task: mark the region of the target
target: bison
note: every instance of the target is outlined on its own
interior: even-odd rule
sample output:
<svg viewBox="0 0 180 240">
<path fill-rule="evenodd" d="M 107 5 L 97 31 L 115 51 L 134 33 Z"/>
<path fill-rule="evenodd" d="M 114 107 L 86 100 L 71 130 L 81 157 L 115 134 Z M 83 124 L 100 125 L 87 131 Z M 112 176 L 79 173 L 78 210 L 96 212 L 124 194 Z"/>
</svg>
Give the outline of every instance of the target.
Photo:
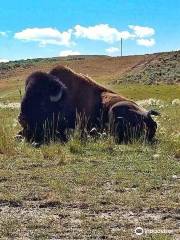
<svg viewBox="0 0 180 240">
<path fill-rule="evenodd" d="M 94 127 L 100 130 L 104 129 L 108 130 L 115 138 L 117 142 L 127 142 L 135 138 L 139 138 L 143 136 L 149 141 L 151 141 L 155 135 L 156 130 L 157 126 L 156 122 L 152 119 L 151 115 L 160 115 L 157 111 L 152 110 L 148 111 L 139 106 L 134 102 L 98 84 L 90 78 L 82 74 L 76 73 L 69 68 L 62 66 L 57 66 L 50 71 L 50 74 L 56 77 L 66 86 L 70 93 L 70 99 L 71 104 L 78 114 L 85 119 L 87 129 L 89 130 Z"/>
<path fill-rule="evenodd" d="M 90 78 L 84 75 L 76 73 L 67 67 L 61 66 L 57 66 L 48 73 L 36 72 L 29 76 L 26 81 L 25 92 L 21 105 L 21 112 L 19 116 L 19 121 L 23 129 L 20 134 L 24 136 L 29 141 L 42 142 L 49 138 L 55 137 L 63 141 L 67 141 L 66 130 L 72 128 L 74 129 L 78 123 L 81 130 L 85 130 L 89 131 L 93 128 L 95 128 L 99 131 L 103 131 L 104 129 L 112 135 L 118 143 L 124 142 L 128 142 L 135 138 L 141 138 L 143 135 L 149 142 L 154 138 L 157 127 L 156 122 L 152 119 L 151 115 L 158 115 L 158 112 L 152 110 L 148 111 L 142 108 L 132 101 L 98 84 Z"/>
<path fill-rule="evenodd" d="M 21 102 L 21 110 L 19 115 L 18 120 L 23 129 L 19 133 L 16 137 L 25 137 L 27 141 L 36 143 L 40 143 L 44 142 L 49 141 L 50 138 L 58 138 L 63 141 L 67 140 L 65 132 L 65 128 L 74 128 L 74 121 L 70 121 L 72 120 L 73 113 L 69 104 L 68 95 L 68 90 L 65 85 L 61 82 L 55 77 L 49 74 L 42 72 L 38 71 L 33 73 L 26 79 L 25 86 L 25 93 Z"/>
</svg>

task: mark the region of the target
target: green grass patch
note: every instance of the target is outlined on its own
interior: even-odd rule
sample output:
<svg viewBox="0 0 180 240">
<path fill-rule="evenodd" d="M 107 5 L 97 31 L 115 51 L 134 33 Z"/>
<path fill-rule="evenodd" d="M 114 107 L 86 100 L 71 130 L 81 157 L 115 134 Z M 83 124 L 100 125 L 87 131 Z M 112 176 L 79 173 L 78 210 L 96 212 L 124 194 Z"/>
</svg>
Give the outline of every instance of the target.
<svg viewBox="0 0 180 240">
<path fill-rule="evenodd" d="M 169 102 L 178 96 L 179 89 L 174 86 L 142 86 L 130 85 L 122 86 L 118 85 L 117 92 L 121 92 L 129 97 L 134 96 L 135 99 L 143 99 L 151 97 L 164 100 L 164 104 L 161 110 L 161 116 L 157 118 L 158 126 L 157 136 L 158 142 L 152 145 L 139 143 L 135 143 L 127 145 L 116 145 L 111 138 L 95 139 L 89 138 L 85 141 L 81 141 L 75 134 L 67 144 L 53 143 L 37 149 L 24 142 L 16 142 L 14 137 L 20 128 L 16 121 L 19 110 L 5 109 L 0 109 L 0 203 L 9 206 L 10 212 L 6 213 L 6 219 L 0 222 L 0 232 L 3 238 L 16 238 L 22 236 L 23 232 L 16 229 L 21 229 L 33 239 L 49 239 L 53 237 L 61 239 L 72 236 L 82 239 L 105 239 L 111 236 L 114 239 L 134 239 L 134 228 L 138 225 L 148 229 L 176 229 L 176 212 L 179 205 L 179 198 L 178 193 L 180 168 L 178 154 L 180 143 L 179 133 L 180 129 L 179 120 L 180 110 L 178 105 L 173 105 Z M 171 235 L 167 234 L 146 235 L 143 239 L 172 239 Z M 25 211 L 24 215 L 18 215 L 21 211 Z M 4 217 L 2 211 L 0 217 L 1 221 Z M 15 211 L 18 205 L 19 212 Z"/>
</svg>

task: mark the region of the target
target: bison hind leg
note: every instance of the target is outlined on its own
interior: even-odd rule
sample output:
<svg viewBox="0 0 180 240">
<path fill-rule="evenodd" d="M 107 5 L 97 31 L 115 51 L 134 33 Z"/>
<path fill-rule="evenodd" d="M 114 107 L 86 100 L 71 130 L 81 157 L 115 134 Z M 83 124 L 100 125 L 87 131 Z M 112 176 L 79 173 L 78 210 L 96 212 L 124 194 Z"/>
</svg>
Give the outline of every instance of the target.
<svg viewBox="0 0 180 240">
<path fill-rule="evenodd" d="M 123 102 L 119 102 L 112 106 L 108 113 L 109 117 L 109 130 L 110 134 L 114 137 L 116 143 L 126 143 L 124 144 L 130 143 L 137 139 L 139 139 L 141 135 L 143 130 L 141 117 L 136 114 L 135 112 L 130 109 L 130 107 L 129 103 Z"/>
<path fill-rule="evenodd" d="M 124 144 L 128 143 L 129 140 L 127 127 L 125 121 L 126 123 L 126 120 L 122 118 L 116 118 L 114 117 L 109 124 L 109 130 L 110 134 L 114 137 L 115 143 L 119 144 L 126 143 Z"/>
<path fill-rule="evenodd" d="M 123 127 L 124 123 L 123 118 L 117 118 L 117 117 L 114 111 L 113 110 L 112 108 L 109 112 L 109 122 L 108 129 L 111 136 L 113 136 L 114 139 L 116 143 L 123 143 L 124 139 L 124 134 Z"/>
</svg>

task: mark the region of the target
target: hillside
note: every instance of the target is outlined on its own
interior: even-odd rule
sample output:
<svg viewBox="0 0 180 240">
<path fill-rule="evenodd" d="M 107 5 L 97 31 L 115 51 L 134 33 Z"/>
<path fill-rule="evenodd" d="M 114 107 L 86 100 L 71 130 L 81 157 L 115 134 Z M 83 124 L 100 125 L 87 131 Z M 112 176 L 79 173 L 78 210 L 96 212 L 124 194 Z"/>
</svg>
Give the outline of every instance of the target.
<svg viewBox="0 0 180 240">
<path fill-rule="evenodd" d="M 133 66 L 128 73 L 123 74 L 116 82 L 134 82 L 150 84 L 166 83 L 168 84 L 179 83 L 180 81 L 180 51 L 175 52 L 167 53 L 154 54 L 146 56 L 145 57 L 144 59 Z"/>
<path fill-rule="evenodd" d="M 38 70 L 42 70 L 47 71 L 54 66 L 61 64 L 65 65 L 70 67 L 76 71 L 90 76 L 96 80 L 106 84 L 109 83 L 119 83 L 123 82 L 151 84 L 156 83 L 178 83 L 180 80 L 180 50 L 175 52 L 159 53 L 142 55 L 134 56 L 114 57 L 104 56 L 98 56 L 94 55 L 90 56 L 83 55 L 77 56 L 70 56 L 66 57 L 30 59 L 26 60 L 13 61 L 6 63 L 0 63 L 0 79 L 14 79 L 15 77 L 19 79 L 23 79 L 29 74 L 33 71 Z M 0 89 L 4 85 L 0 80 Z"/>
</svg>

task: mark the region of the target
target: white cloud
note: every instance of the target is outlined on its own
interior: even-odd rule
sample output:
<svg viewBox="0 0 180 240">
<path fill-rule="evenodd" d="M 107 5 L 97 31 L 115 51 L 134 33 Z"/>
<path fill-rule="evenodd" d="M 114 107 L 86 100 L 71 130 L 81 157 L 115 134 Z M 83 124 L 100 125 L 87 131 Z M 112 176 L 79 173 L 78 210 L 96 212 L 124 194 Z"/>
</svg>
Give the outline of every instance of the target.
<svg viewBox="0 0 180 240">
<path fill-rule="evenodd" d="M 151 39 L 137 39 L 137 41 L 136 41 L 138 45 L 140 45 L 148 47 L 153 47 L 151 46 L 155 45 L 155 41 L 152 37 Z"/>
<path fill-rule="evenodd" d="M 111 48 L 107 48 L 106 51 L 108 54 L 113 55 L 115 53 L 119 52 L 121 50 L 119 48 L 113 47 L 109 47 Z"/>
<path fill-rule="evenodd" d="M 20 32 L 15 33 L 14 37 L 19 40 L 34 41 L 39 42 L 41 46 L 48 45 L 46 44 L 58 45 L 62 45 L 69 46 L 71 43 L 71 39 L 72 31 L 70 28 L 69 30 L 64 32 L 60 32 L 59 30 L 52 28 L 28 28 L 26 29 L 25 29 Z"/>
<path fill-rule="evenodd" d="M 0 31 L 0 36 L 7 36 L 7 33 L 5 32 Z"/>
<path fill-rule="evenodd" d="M 109 44 L 121 42 L 121 39 L 126 40 L 130 39 L 136 41 L 137 44 L 149 47 L 155 45 L 155 40 L 151 37 L 155 34 L 155 30 L 153 28 L 145 26 L 144 27 L 135 25 L 129 25 L 129 30 L 121 31 L 114 27 L 112 27 L 107 24 L 98 24 L 98 25 L 83 27 L 85 26 L 77 25 L 69 29 L 65 30 L 67 31 L 62 32 L 55 28 L 27 28 L 21 31 L 14 34 L 14 38 L 19 40 L 30 41 L 38 42 L 40 47 L 45 46 L 49 44 L 54 45 L 62 45 L 67 47 L 76 44 L 72 40 L 73 38 L 77 40 L 84 38 L 89 40 L 102 41 Z M 110 54 L 112 54 L 119 51 L 119 49 L 112 47 L 105 49 Z M 62 51 L 62 54 L 74 55 L 74 51 L 68 50 L 70 52 Z M 4 32 L 0 32 L 0 36 L 7 33 Z M 76 52 L 75 50 L 75 54 L 80 54 Z"/>
<path fill-rule="evenodd" d="M 9 60 L 7 59 L 1 59 L 0 57 L 0 64 L 2 62 L 6 63 L 4 62 L 9 62 Z"/>
<path fill-rule="evenodd" d="M 76 55 L 80 55 L 80 52 L 71 50 L 63 50 L 65 51 L 61 51 L 59 55 L 60 56 L 65 56 Z"/>
<path fill-rule="evenodd" d="M 145 27 L 139 26 L 129 25 L 129 28 L 133 30 L 135 35 L 140 38 L 149 37 L 153 36 L 155 34 L 155 30 L 153 28 L 149 27 Z"/>
<path fill-rule="evenodd" d="M 135 36 L 126 31 L 119 31 L 115 28 L 111 27 L 107 24 L 100 24 L 93 26 L 85 27 L 78 25 L 77 24 L 74 28 L 74 33 L 77 38 L 86 38 L 92 40 L 100 40 L 105 42 L 110 43 L 116 42 L 121 40 L 121 38 L 126 39 L 132 38 Z"/>
</svg>

